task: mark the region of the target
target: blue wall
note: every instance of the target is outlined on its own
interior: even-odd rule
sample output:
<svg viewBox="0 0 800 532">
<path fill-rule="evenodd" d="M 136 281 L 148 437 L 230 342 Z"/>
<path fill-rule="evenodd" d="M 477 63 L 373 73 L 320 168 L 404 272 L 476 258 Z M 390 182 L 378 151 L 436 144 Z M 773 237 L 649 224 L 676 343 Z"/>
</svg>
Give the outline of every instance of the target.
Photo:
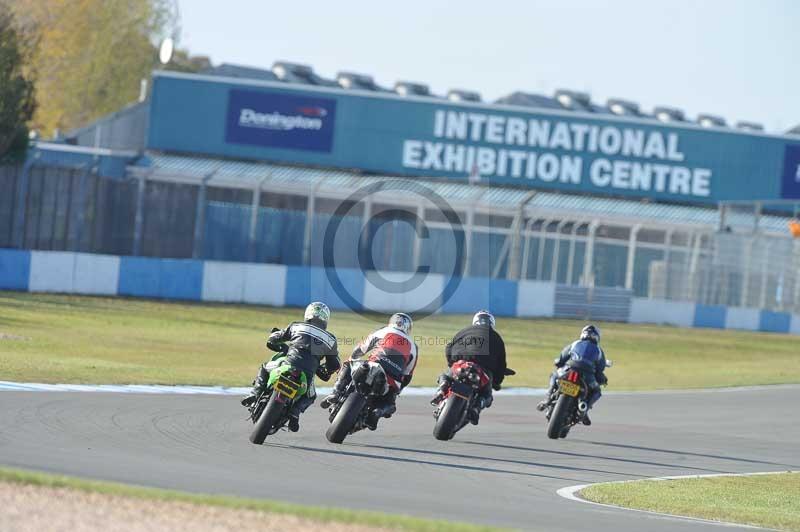
<svg viewBox="0 0 800 532">
<path fill-rule="evenodd" d="M 800 141 L 789 138 L 687 125 L 666 125 L 650 120 L 550 111 L 531 111 L 520 108 L 465 103 L 459 104 L 433 98 L 410 98 L 265 82 L 230 81 L 217 78 L 171 73 L 157 73 L 154 77 L 147 147 L 161 150 L 369 170 L 378 173 L 451 177 L 464 180 L 475 167 L 492 183 L 601 194 L 662 199 L 712 204 L 720 200 L 800 197 L 800 183 L 794 179 L 800 160 Z M 631 177 L 632 165 L 648 169 L 651 183 Z M 580 162 L 578 174 L 570 173 L 565 159 Z M 666 172 L 662 191 L 656 167 Z M 236 96 L 243 91 L 249 96 L 244 101 Z M 547 132 L 543 138 L 536 135 L 546 126 Z"/>
<path fill-rule="evenodd" d="M 265 264 L 127 257 L 60 252 L 24 251 L 0 249 L 0 290 L 8 290 L 130 296 L 180 300 L 232 302 L 301 307 L 313 300 L 323 300 L 336 311 L 352 308 L 333 286 L 324 268 Z M 422 284 L 411 283 L 409 291 L 400 294 L 385 292 L 357 269 L 338 269 L 337 276 L 357 309 L 369 307 L 379 312 L 410 311 L 423 308 L 435 291 L 444 303 L 439 311 L 443 313 L 471 314 L 480 309 L 488 309 L 500 317 L 533 316 L 553 317 L 558 301 L 550 297 L 543 303 L 543 291 L 557 293 L 553 284 L 535 281 L 513 281 L 466 277 L 451 285 L 445 275 L 429 274 Z M 767 332 L 800 334 L 800 315 L 756 309 L 736 309 L 717 306 L 696 305 L 688 302 L 632 298 L 630 292 L 620 291 L 615 294 L 631 304 L 627 321 L 638 323 L 667 323 L 686 327 L 733 328 Z M 752 320 L 730 320 L 734 312 L 752 314 Z M 579 302 L 572 293 L 571 303 L 581 308 L 590 304 L 589 300 Z M 592 312 L 593 319 L 604 320 L 599 307 Z M 580 309 L 574 318 L 582 320 L 586 312 Z M 391 275 L 390 272 L 370 272 L 370 275 Z"/>
</svg>

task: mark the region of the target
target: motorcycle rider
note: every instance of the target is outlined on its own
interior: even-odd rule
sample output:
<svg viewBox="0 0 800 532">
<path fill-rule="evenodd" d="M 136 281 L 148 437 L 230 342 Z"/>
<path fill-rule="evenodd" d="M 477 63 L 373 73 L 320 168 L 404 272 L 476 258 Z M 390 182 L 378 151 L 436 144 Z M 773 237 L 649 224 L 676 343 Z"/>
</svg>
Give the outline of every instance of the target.
<svg viewBox="0 0 800 532">
<path fill-rule="evenodd" d="M 404 313 L 395 313 L 390 318 L 387 325 L 373 332 L 355 348 L 349 361 L 344 363 L 331 394 L 321 401 L 320 407 L 327 408 L 340 399 L 352 379 L 352 362 L 363 359 L 379 363 L 385 371 L 388 387 L 388 392 L 377 403 L 367 418 L 366 423 L 371 430 L 375 430 L 379 419 L 383 417 L 389 418 L 396 410 L 396 396 L 411 382 L 417 361 L 418 349 L 410 335 L 413 324 L 411 317 Z"/>
<path fill-rule="evenodd" d="M 513 375 L 514 371 L 507 368 L 505 345 L 503 339 L 496 330 L 496 319 L 489 311 L 481 310 L 473 316 L 472 325 L 459 331 L 447 345 L 445 353 L 448 367 L 460 360 L 471 361 L 479 365 L 489 377 L 491 384 L 482 386 L 478 389 L 479 396 L 469 414 L 470 422 L 477 425 L 481 410 L 490 407 L 493 401 L 492 389 L 499 390 L 506 375 Z M 438 379 L 439 388 L 430 403 L 435 406 L 441 402 L 451 379 L 450 374 L 447 370 Z"/>
<path fill-rule="evenodd" d="M 587 412 L 601 397 L 600 385 L 607 385 L 608 380 L 604 372 L 606 368 L 606 358 L 604 352 L 600 346 L 600 331 L 595 325 L 589 324 L 582 329 L 579 339 L 566 346 L 562 351 L 559 357 L 554 360 L 555 369 L 551 375 L 549 391 L 545 399 L 536 406 L 539 411 L 545 410 L 551 402 L 558 385 L 557 380 L 558 369 L 566 365 L 580 370 L 590 391 L 590 395 L 587 401 L 588 408 L 582 419 L 582 423 L 587 426 L 592 425 Z"/>
<path fill-rule="evenodd" d="M 327 328 L 330 317 L 330 310 L 323 302 L 312 302 L 305 308 L 304 321 L 291 323 L 283 330 L 275 330 L 268 337 L 267 348 L 284 353 L 261 365 L 252 390 L 240 403 L 245 406 L 253 404 L 268 382 L 270 371 L 282 363 L 288 363 L 304 371 L 308 384 L 308 392 L 294 403 L 289 414 L 288 428 L 292 432 L 299 431 L 299 416 L 314 402 L 316 395 L 314 384 L 314 374 L 326 382 L 340 367 L 337 339 Z M 324 364 L 319 363 L 324 357 Z"/>
</svg>

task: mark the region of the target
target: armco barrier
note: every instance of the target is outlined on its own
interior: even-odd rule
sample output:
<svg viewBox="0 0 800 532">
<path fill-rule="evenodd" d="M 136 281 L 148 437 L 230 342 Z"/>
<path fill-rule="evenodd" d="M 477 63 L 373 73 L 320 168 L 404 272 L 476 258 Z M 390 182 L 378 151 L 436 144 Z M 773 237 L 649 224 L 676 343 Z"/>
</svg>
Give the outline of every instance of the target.
<svg viewBox="0 0 800 532">
<path fill-rule="evenodd" d="M 793 315 L 792 317 L 790 329 L 790 333 L 794 335 L 800 335 L 800 315 Z"/>
<path fill-rule="evenodd" d="M 473 278 L 463 278 L 451 289 L 446 289 L 442 296 L 444 302 L 441 313 L 457 313 L 466 314 L 473 313 L 477 309 L 483 309 L 488 310 L 498 316 L 516 316 L 518 301 L 518 283 L 511 281 L 477 277 Z"/>
<path fill-rule="evenodd" d="M 781 333 L 790 333 L 792 314 L 762 310 L 760 314 L 759 329 L 761 331 Z"/>
<path fill-rule="evenodd" d="M 760 313 L 759 309 L 739 307 L 728 308 L 726 314 L 726 319 L 724 328 L 729 329 L 735 329 L 755 331 L 759 329 L 760 321 Z"/>
<path fill-rule="evenodd" d="M 725 328 L 727 308 L 722 306 L 701 305 L 697 304 L 695 310 L 693 326 L 703 328 Z"/>
<path fill-rule="evenodd" d="M 303 306 L 312 300 L 323 300 L 335 309 L 348 309 L 353 302 L 356 310 L 375 310 L 381 312 L 420 310 L 432 301 L 438 312 L 468 314 L 485 307 L 499 316 L 538 317 L 555 317 L 573 312 L 601 321 L 621 319 L 633 323 L 671 324 L 676 326 L 750 330 L 800 335 L 800 315 L 758 309 L 700 305 L 690 302 L 629 297 L 629 291 L 600 288 L 591 291 L 536 281 L 512 281 L 481 278 L 465 278 L 448 286 L 444 276 L 433 274 L 421 277 L 399 272 L 369 272 L 366 276 L 357 269 L 340 269 L 336 271 L 339 287 L 335 287 L 324 268 L 245 263 L 112 256 L 78 253 L 0 249 L 0 289 L 39 292 L 54 292 L 99 295 L 120 295 L 156 298 L 262 304 L 274 306 Z M 558 295 L 567 292 L 574 296 L 570 299 L 558 302 Z M 395 284 L 389 285 L 378 282 L 378 276 Z M 396 283 L 405 284 L 407 288 L 398 290 Z"/>
<path fill-rule="evenodd" d="M 27 291 L 29 287 L 30 271 L 31 253 L 27 251 L 7 249 L 0 249 L 0 289 Z"/>
<path fill-rule="evenodd" d="M 645 323 L 666 324 L 684 327 L 690 327 L 694 324 L 695 307 L 695 303 L 655 299 L 633 298 L 632 301 L 629 321 L 633 323 Z"/>
<path fill-rule="evenodd" d="M 517 308 L 516 315 L 522 317 L 550 317 L 554 315 L 556 284 L 537 281 L 520 281 L 518 285 Z"/>
<path fill-rule="evenodd" d="M 202 300 L 209 301 L 262 304 L 280 306 L 285 303 L 285 293 L 287 273 L 287 267 L 282 265 L 254 264 L 211 261 L 206 261 L 203 266 L 202 289 Z"/>
</svg>

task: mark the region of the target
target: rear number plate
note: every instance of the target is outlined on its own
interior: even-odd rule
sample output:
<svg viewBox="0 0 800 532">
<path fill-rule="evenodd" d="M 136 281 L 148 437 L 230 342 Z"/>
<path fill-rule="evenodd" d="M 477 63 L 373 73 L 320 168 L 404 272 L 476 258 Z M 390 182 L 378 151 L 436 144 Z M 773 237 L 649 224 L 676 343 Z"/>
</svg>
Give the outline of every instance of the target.
<svg viewBox="0 0 800 532">
<path fill-rule="evenodd" d="M 275 390 L 285 397 L 289 399 L 293 399 L 297 394 L 300 387 L 300 384 L 282 376 L 281 375 L 275 384 Z"/>
<path fill-rule="evenodd" d="M 559 381 L 559 387 L 562 394 L 573 397 L 577 397 L 580 392 L 580 386 L 577 384 L 563 379 Z"/>
</svg>

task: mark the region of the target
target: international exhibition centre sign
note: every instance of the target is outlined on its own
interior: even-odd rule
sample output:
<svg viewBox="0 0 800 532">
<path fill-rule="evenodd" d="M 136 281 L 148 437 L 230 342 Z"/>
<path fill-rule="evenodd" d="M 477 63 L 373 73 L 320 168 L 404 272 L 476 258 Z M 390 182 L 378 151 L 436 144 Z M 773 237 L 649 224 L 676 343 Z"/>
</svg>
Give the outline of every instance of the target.
<svg viewBox="0 0 800 532">
<path fill-rule="evenodd" d="M 727 130 L 664 124 L 652 120 L 626 119 L 604 114 L 593 115 L 484 104 L 458 104 L 434 98 L 405 98 L 390 94 L 354 92 L 269 82 L 255 82 L 160 72 L 153 80 L 148 148 L 186 153 L 354 169 L 380 174 L 450 178 L 465 181 L 479 177 L 483 182 L 543 189 L 710 204 L 720 200 L 800 198 L 800 139 Z"/>
</svg>

